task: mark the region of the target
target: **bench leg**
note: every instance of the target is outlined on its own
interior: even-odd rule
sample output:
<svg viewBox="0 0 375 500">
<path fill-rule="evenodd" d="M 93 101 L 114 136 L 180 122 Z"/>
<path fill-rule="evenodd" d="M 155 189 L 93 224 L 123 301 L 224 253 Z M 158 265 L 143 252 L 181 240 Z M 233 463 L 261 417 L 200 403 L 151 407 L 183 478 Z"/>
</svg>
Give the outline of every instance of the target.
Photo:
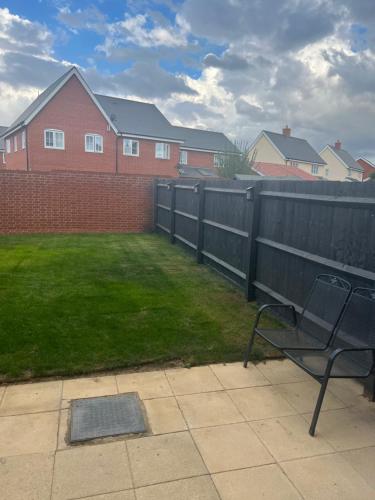
<svg viewBox="0 0 375 500">
<path fill-rule="evenodd" d="M 250 338 L 249 341 L 248 346 L 246 351 L 244 361 L 244 365 L 243 363 L 244 368 L 247 368 L 248 363 L 249 359 L 252 349 L 253 346 L 256 333 L 255 332 L 255 327 L 254 327 Z"/>
<path fill-rule="evenodd" d="M 329 378 L 328 376 L 325 376 L 321 384 L 321 386 L 314 412 L 309 431 L 309 435 L 313 436 L 315 435 L 315 431 L 321 408 L 327 387 L 328 382 Z"/>
</svg>

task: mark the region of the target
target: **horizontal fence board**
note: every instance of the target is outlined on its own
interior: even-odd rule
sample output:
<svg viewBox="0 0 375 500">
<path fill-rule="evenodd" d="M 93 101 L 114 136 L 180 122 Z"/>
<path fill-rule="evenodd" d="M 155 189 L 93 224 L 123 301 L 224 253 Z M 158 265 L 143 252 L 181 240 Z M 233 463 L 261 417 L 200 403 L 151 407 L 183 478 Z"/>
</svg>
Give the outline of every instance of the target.
<svg viewBox="0 0 375 500">
<path fill-rule="evenodd" d="M 224 231 L 230 232 L 243 237 L 248 237 L 249 233 L 235 228 L 206 219 L 203 219 L 202 223 L 215 227 Z"/>
<path fill-rule="evenodd" d="M 246 279 L 246 274 L 237 269 L 221 259 L 210 253 L 206 251 L 202 251 L 202 254 L 206 257 L 212 260 L 232 273 L 243 279 Z"/>
<path fill-rule="evenodd" d="M 259 196 L 266 197 L 295 200 L 304 201 L 310 203 L 321 203 L 334 204 L 347 205 L 364 206 L 375 207 L 375 198 L 365 198 L 353 197 L 339 196 L 321 195 L 317 195 L 306 193 L 301 194 L 297 193 L 286 192 L 268 191 L 261 191 Z"/>
</svg>

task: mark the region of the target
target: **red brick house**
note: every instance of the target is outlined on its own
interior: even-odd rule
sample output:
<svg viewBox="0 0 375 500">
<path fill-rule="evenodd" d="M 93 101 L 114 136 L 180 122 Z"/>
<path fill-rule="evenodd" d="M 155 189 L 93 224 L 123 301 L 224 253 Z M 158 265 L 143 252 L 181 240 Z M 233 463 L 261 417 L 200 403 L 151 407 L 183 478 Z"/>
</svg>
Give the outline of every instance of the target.
<svg viewBox="0 0 375 500">
<path fill-rule="evenodd" d="M 369 178 L 371 174 L 375 174 L 375 166 L 372 162 L 367 159 L 361 157 L 355 161 L 363 168 L 363 176 L 362 180 L 366 182 Z"/>
<path fill-rule="evenodd" d="M 175 177 L 180 175 L 197 176 L 215 175 L 215 167 L 220 160 L 220 154 L 237 152 L 236 147 L 221 133 L 172 126 L 163 114 L 152 104 L 101 95 L 93 93 L 77 68 L 72 67 L 44 91 L 11 125 L 2 136 L 5 143 L 5 155 L 6 169 L 37 171 L 63 170 L 68 171 L 93 171 L 136 174 L 146 174 Z"/>
</svg>

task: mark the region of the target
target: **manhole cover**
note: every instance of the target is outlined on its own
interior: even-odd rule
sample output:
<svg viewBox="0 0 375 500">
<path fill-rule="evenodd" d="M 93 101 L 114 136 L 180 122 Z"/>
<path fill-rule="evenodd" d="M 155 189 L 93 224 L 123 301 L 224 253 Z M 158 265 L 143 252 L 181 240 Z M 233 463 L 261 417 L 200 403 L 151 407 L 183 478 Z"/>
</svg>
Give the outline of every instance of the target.
<svg viewBox="0 0 375 500">
<path fill-rule="evenodd" d="M 114 436 L 122 434 L 129 434 L 142 433 L 146 432 L 146 426 L 142 412 L 139 398 L 137 393 L 129 393 L 127 394 L 74 400 L 71 406 L 70 435 L 70 441 L 71 443 L 103 437 Z"/>
</svg>

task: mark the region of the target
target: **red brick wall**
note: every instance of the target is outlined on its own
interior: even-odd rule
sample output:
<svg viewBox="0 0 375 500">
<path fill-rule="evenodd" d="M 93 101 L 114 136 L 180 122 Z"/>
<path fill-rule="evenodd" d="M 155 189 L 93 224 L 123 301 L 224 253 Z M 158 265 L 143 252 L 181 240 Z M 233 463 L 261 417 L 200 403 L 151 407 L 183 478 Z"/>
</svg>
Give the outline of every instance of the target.
<svg viewBox="0 0 375 500">
<path fill-rule="evenodd" d="M 38 233 L 63 232 L 67 233 L 82 232 L 142 232 L 152 229 L 153 213 L 153 180 L 152 176 L 117 175 L 101 173 L 87 173 L 57 172 L 45 173 L 10 171 L 0 171 L 0 233 Z"/>
<path fill-rule="evenodd" d="M 214 168 L 214 155 L 213 153 L 193 151 L 188 150 L 187 153 L 187 163 L 189 166 Z"/>
<path fill-rule="evenodd" d="M 5 153 L 5 160 L 6 164 L 5 165 L 7 169 L 18 170 L 27 170 L 27 155 L 26 148 L 22 150 L 22 131 L 26 129 L 20 129 L 10 136 L 6 138 L 10 140 L 11 154 Z M 17 138 L 17 152 L 14 151 L 14 139 L 15 135 Z M 5 149 L 6 147 L 6 139 L 4 142 Z"/>
<path fill-rule="evenodd" d="M 107 130 L 107 122 L 77 78 L 73 76 L 30 123 L 28 129 L 29 165 L 31 170 L 62 170 L 115 172 L 115 132 Z M 48 128 L 62 130 L 65 134 L 65 149 L 61 150 L 44 148 L 44 131 Z M 97 153 L 85 152 L 85 133 L 96 133 L 103 136 L 103 153 Z"/>
<path fill-rule="evenodd" d="M 123 138 L 118 138 L 118 167 L 120 173 L 155 175 L 163 177 L 174 177 L 178 176 L 177 165 L 179 161 L 179 144 L 174 143 L 170 143 L 170 159 L 166 160 L 155 158 L 155 143 L 164 141 L 156 141 L 139 139 L 139 156 L 125 156 L 123 153 Z M 168 143 L 167 139 L 165 142 Z"/>
</svg>

